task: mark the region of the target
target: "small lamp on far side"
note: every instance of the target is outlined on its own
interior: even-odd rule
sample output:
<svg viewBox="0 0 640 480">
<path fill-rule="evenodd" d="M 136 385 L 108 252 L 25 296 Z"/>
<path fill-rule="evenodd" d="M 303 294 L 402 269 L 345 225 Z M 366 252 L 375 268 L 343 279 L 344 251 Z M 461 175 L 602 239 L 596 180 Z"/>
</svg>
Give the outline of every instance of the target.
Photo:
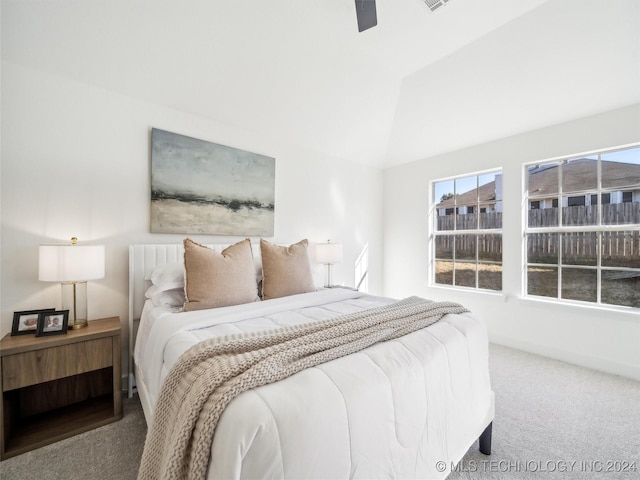
<svg viewBox="0 0 640 480">
<path fill-rule="evenodd" d="M 39 245 L 39 281 L 60 282 L 62 289 L 62 308 L 69 311 L 69 329 L 75 329 L 88 326 L 87 291 L 87 280 L 105 278 L 105 247 L 101 245 L 77 245 L 77 238 L 73 237 L 70 244 L 59 244 Z"/>
<path fill-rule="evenodd" d="M 341 244 L 332 244 L 329 239 L 326 244 L 320 244 L 316 245 L 316 259 L 318 263 L 327 265 L 327 284 L 324 286 L 328 288 L 332 287 L 331 274 L 331 266 L 337 263 L 341 263 L 343 259 L 343 250 Z"/>
</svg>

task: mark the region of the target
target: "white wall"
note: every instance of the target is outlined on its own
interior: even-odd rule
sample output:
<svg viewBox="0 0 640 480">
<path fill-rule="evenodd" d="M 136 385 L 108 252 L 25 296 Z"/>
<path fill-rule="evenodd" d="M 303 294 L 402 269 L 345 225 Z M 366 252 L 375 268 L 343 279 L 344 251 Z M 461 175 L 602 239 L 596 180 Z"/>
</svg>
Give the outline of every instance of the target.
<svg viewBox="0 0 640 480">
<path fill-rule="evenodd" d="M 640 104 L 629 107 L 434 157 L 386 170 L 383 175 L 384 217 L 383 291 L 385 295 L 396 297 L 419 295 L 434 299 L 452 299 L 479 313 L 488 326 L 491 341 L 541 354 L 597 369 L 640 379 L 640 312 L 636 309 L 619 310 L 565 305 L 522 298 L 522 221 L 523 163 L 633 143 L 640 141 Z M 493 294 L 428 286 L 428 239 L 430 232 L 428 218 L 430 182 L 436 179 L 502 167 L 504 185 L 503 268 L 503 294 Z"/>
<path fill-rule="evenodd" d="M 345 261 L 334 268 L 335 283 L 353 284 L 352 265 L 363 244 L 370 243 L 370 290 L 396 297 L 417 294 L 432 298 L 455 298 L 482 315 L 488 326 L 493 341 L 640 379 L 640 323 L 639 314 L 536 302 L 520 298 L 521 218 L 522 163 L 640 141 L 640 105 L 626 108 L 397 167 L 383 172 L 301 148 L 291 139 L 275 138 L 144 102 L 5 62 L 2 66 L 1 263 L 0 291 L 1 335 L 10 331 L 13 311 L 59 305 L 59 287 L 37 281 L 37 246 L 44 242 L 65 241 L 74 234 L 84 241 L 105 243 L 107 250 L 106 278 L 89 284 L 90 317 L 119 315 L 125 326 L 127 313 L 127 245 L 134 243 L 172 243 L 181 241 L 184 236 L 149 234 L 149 130 L 152 126 L 276 157 L 276 220 L 274 241 L 286 243 L 308 237 L 313 243 L 330 239 L 344 243 Z M 504 295 L 457 291 L 427 286 L 428 193 L 430 180 L 502 166 L 505 184 Z M 195 237 L 198 241 L 229 242 L 235 237 Z"/>
<path fill-rule="evenodd" d="M 307 237 L 312 244 L 329 239 L 344 244 L 344 262 L 333 268 L 333 283 L 354 284 L 353 264 L 362 247 L 368 242 L 370 255 L 370 289 L 375 292 L 381 292 L 381 243 L 382 171 L 297 147 L 292 139 L 274 138 L 130 98 L 9 63 L 2 62 L 2 159 L 1 191 L 2 211 L 1 334 L 10 332 L 13 311 L 59 306 L 60 286 L 38 281 L 38 245 L 47 242 L 64 242 L 74 235 L 82 241 L 106 244 L 106 279 L 89 282 L 89 318 L 118 315 L 126 327 L 128 298 L 128 245 L 135 243 L 179 243 L 184 235 L 149 234 L 150 188 L 149 131 L 155 127 L 271 156 L 276 158 L 276 201 L 274 242 L 291 243 Z M 228 243 L 243 237 L 192 236 L 197 242 Z M 319 282 L 323 282 L 324 268 L 318 267 Z"/>
</svg>

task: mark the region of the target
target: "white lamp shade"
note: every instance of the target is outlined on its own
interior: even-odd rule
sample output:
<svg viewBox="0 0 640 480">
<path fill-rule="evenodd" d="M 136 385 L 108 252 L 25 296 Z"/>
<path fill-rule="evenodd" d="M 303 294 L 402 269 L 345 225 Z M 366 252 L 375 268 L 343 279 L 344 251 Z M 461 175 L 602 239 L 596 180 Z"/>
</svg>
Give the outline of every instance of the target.
<svg viewBox="0 0 640 480">
<path fill-rule="evenodd" d="M 39 250 L 39 280 L 57 282 L 79 282 L 96 279 L 105 278 L 105 247 L 101 245 L 40 245 Z"/>
<path fill-rule="evenodd" d="M 334 264 L 342 262 L 343 256 L 343 249 L 341 244 L 325 243 L 327 244 L 320 244 L 316 245 L 316 261 L 321 264 Z"/>
</svg>

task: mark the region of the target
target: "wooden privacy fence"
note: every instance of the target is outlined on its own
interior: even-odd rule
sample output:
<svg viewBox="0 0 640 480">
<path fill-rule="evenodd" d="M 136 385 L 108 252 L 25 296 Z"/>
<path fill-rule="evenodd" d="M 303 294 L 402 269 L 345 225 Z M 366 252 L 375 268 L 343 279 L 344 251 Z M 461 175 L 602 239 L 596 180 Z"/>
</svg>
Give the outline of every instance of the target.
<svg viewBox="0 0 640 480">
<path fill-rule="evenodd" d="M 535 263 L 557 263 L 560 246 L 562 247 L 563 264 L 596 265 L 598 249 L 602 248 L 602 266 L 621 266 L 640 268 L 640 232 L 630 230 L 617 232 L 602 232 L 600 239 L 597 232 L 542 233 L 529 234 L 527 240 L 528 260 Z M 475 235 L 463 235 L 455 235 L 457 259 L 474 259 L 477 243 L 479 260 L 500 260 L 502 253 L 502 236 L 489 234 Z M 438 216 L 438 231 L 453 230 L 455 221 L 457 221 L 457 231 L 475 229 L 480 221 L 480 228 L 502 228 L 502 213 L 498 212 L 480 213 L 480 218 L 475 214 Z M 640 224 L 640 203 L 606 204 L 602 206 L 603 225 Z M 563 226 L 593 225 L 597 224 L 597 205 L 593 206 L 575 206 L 562 208 Z M 528 227 L 550 227 L 558 225 L 558 208 L 528 210 Z M 443 259 L 452 257 L 454 236 L 437 236 L 436 241 L 436 256 Z"/>
<path fill-rule="evenodd" d="M 527 235 L 527 257 L 529 262 L 536 263 L 550 263 L 554 264 L 558 262 L 559 246 L 562 245 L 562 264 L 597 265 L 598 248 L 602 250 L 602 266 L 640 268 L 640 231 L 621 231 L 619 232 L 573 232 L 560 234 L 556 233 L 536 233 Z M 601 241 L 597 238 L 601 234 Z"/>
<path fill-rule="evenodd" d="M 602 225 L 640 224 L 640 202 L 630 203 L 608 204 L 602 205 Z M 574 226 L 597 225 L 597 217 L 598 205 L 591 205 L 589 206 L 574 206 L 562 208 L 562 214 L 563 226 Z M 543 209 L 532 209 L 528 210 L 528 227 L 546 227 L 558 225 L 558 208 L 547 208 Z"/>
<path fill-rule="evenodd" d="M 447 230 L 454 230 L 454 222 L 456 222 L 457 230 L 468 230 L 480 228 L 483 229 L 502 229 L 502 212 L 489 212 L 480 214 L 480 224 L 478 227 L 478 215 L 474 213 L 469 214 L 437 216 L 438 231 Z"/>
<path fill-rule="evenodd" d="M 455 240 L 456 260 L 470 260 L 475 261 L 476 244 L 478 249 L 479 260 L 490 261 L 501 261 L 502 257 L 502 235 L 490 234 L 483 235 L 472 235 L 440 236 L 436 237 L 436 257 L 440 259 L 452 258 L 454 243 Z"/>
</svg>

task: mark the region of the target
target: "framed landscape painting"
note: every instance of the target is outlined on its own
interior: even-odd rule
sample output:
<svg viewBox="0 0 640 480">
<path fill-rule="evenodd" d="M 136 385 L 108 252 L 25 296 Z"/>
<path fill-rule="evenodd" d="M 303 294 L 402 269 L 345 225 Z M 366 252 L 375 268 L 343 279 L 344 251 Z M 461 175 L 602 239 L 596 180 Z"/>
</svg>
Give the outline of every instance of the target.
<svg viewBox="0 0 640 480">
<path fill-rule="evenodd" d="M 273 237 L 275 201 L 275 159 L 270 157 L 181 135 L 153 128 L 151 134 L 151 233 L 166 233 L 257 236 Z"/>
</svg>

